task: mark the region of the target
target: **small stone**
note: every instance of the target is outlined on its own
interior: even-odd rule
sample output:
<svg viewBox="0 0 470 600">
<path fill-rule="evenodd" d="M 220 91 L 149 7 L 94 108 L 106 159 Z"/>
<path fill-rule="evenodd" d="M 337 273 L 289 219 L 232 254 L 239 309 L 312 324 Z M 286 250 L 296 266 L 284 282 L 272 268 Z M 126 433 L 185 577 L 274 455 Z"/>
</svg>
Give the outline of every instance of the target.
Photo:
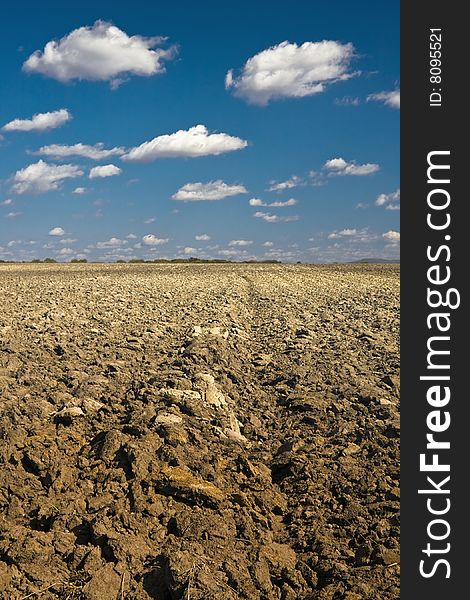
<svg viewBox="0 0 470 600">
<path fill-rule="evenodd" d="M 360 452 L 361 448 L 357 444 L 353 443 L 349 443 L 343 450 L 343 452 L 342 452 L 344 456 L 349 456 L 357 453 Z"/>
</svg>

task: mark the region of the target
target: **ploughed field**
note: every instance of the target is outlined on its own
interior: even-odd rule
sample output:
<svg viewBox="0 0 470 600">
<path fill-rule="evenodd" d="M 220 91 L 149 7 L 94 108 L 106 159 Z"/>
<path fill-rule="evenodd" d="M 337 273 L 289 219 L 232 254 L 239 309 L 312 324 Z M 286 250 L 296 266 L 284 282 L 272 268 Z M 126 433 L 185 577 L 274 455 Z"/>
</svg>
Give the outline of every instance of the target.
<svg viewBox="0 0 470 600">
<path fill-rule="evenodd" d="M 125 599 L 192 600 L 390 600 L 399 598 L 399 353 L 399 267 L 388 265 L 259 265 L 215 264 L 69 265 L 0 265 L 0 598 L 19 600 L 23 598 L 109 600 Z"/>
</svg>

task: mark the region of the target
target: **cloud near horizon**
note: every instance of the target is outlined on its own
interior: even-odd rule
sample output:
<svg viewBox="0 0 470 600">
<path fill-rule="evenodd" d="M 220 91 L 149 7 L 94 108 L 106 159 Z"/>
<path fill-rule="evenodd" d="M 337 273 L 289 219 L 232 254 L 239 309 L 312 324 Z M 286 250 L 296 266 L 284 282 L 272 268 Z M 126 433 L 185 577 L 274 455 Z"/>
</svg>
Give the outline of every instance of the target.
<svg viewBox="0 0 470 600">
<path fill-rule="evenodd" d="M 239 75 L 235 75 L 233 69 L 227 72 L 225 82 L 226 89 L 232 89 L 234 95 L 242 98 L 249 103 L 264 106 L 273 100 L 285 98 L 297 98 L 314 95 L 323 92 L 329 84 L 351 78 L 354 74 L 349 71 L 350 62 L 354 56 L 354 48 L 351 43 L 343 44 L 336 41 L 325 40 L 318 42 L 306 42 L 300 45 L 286 41 L 262 51 L 247 60 Z"/>
<path fill-rule="evenodd" d="M 181 187 L 172 197 L 173 200 L 186 202 L 193 201 L 202 201 L 206 200 L 211 201 L 219 200 L 228 197 L 247 193 L 246 188 L 242 185 L 229 185 L 221 180 L 218 180 L 205 183 L 200 182 L 188 183 Z"/>
<path fill-rule="evenodd" d="M 142 243 L 147 246 L 157 246 L 165 244 L 169 241 L 169 238 L 159 238 L 153 234 L 147 234 L 142 237 Z"/>
<path fill-rule="evenodd" d="M 61 227 L 53 227 L 48 233 L 49 236 L 55 236 L 60 237 L 66 234 L 63 228 Z"/>
<path fill-rule="evenodd" d="M 162 135 L 131 149 L 121 157 L 123 161 L 148 162 L 159 159 L 186 157 L 190 158 L 213 155 L 218 155 L 229 152 L 239 150 L 247 146 L 248 142 L 237 137 L 231 136 L 225 133 L 210 133 L 204 125 L 199 124 L 186 130 L 179 130 L 172 134 Z"/>
<path fill-rule="evenodd" d="M 400 233 L 396 231 L 390 230 L 387 232 L 382 234 L 382 237 L 387 240 L 393 244 L 398 244 L 400 241 Z"/>
<path fill-rule="evenodd" d="M 45 131 L 59 127 L 72 119 L 72 116 L 67 109 L 62 109 L 50 112 L 34 114 L 31 119 L 15 119 L 9 122 L 2 127 L 2 131 L 22 131 L 26 132 L 33 131 Z"/>
</svg>

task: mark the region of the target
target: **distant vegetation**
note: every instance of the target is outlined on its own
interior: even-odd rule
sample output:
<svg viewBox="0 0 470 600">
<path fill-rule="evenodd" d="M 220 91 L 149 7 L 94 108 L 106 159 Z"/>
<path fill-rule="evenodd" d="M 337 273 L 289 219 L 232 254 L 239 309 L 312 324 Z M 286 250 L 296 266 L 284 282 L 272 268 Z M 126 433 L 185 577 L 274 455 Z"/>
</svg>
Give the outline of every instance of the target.
<svg viewBox="0 0 470 600">
<path fill-rule="evenodd" d="M 281 264 L 283 261 L 275 260 L 252 260 L 236 261 L 224 259 L 206 259 L 190 257 L 190 258 L 161 259 L 147 260 L 140 258 L 134 258 L 127 261 L 122 259 L 115 260 L 115 263 L 122 264 L 145 264 L 196 263 L 221 263 L 264 264 Z M 33 259 L 29 261 L 18 261 L 0 260 L 0 263 L 8 263 L 12 264 L 19 263 L 31 263 L 35 264 L 42 263 L 57 263 L 59 262 L 55 259 L 47 257 L 43 259 Z M 84 258 L 72 258 L 69 262 L 74 264 L 81 263 L 88 263 L 88 260 Z M 299 261 L 297 264 L 301 264 Z"/>
</svg>

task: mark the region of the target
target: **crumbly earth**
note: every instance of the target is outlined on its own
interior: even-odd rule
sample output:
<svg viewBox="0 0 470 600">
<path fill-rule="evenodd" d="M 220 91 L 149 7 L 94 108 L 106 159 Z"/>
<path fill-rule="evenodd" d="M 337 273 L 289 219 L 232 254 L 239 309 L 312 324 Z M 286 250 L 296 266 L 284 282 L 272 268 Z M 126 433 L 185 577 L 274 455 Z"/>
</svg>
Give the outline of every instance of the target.
<svg viewBox="0 0 470 600">
<path fill-rule="evenodd" d="M 399 352 L 399 267 L 375 265 L 77 265 L 0 265 L 0 506 L 0 597 L 5 599 L 168 600 L 389 600 L 399 598 Z"/>
</svg>

